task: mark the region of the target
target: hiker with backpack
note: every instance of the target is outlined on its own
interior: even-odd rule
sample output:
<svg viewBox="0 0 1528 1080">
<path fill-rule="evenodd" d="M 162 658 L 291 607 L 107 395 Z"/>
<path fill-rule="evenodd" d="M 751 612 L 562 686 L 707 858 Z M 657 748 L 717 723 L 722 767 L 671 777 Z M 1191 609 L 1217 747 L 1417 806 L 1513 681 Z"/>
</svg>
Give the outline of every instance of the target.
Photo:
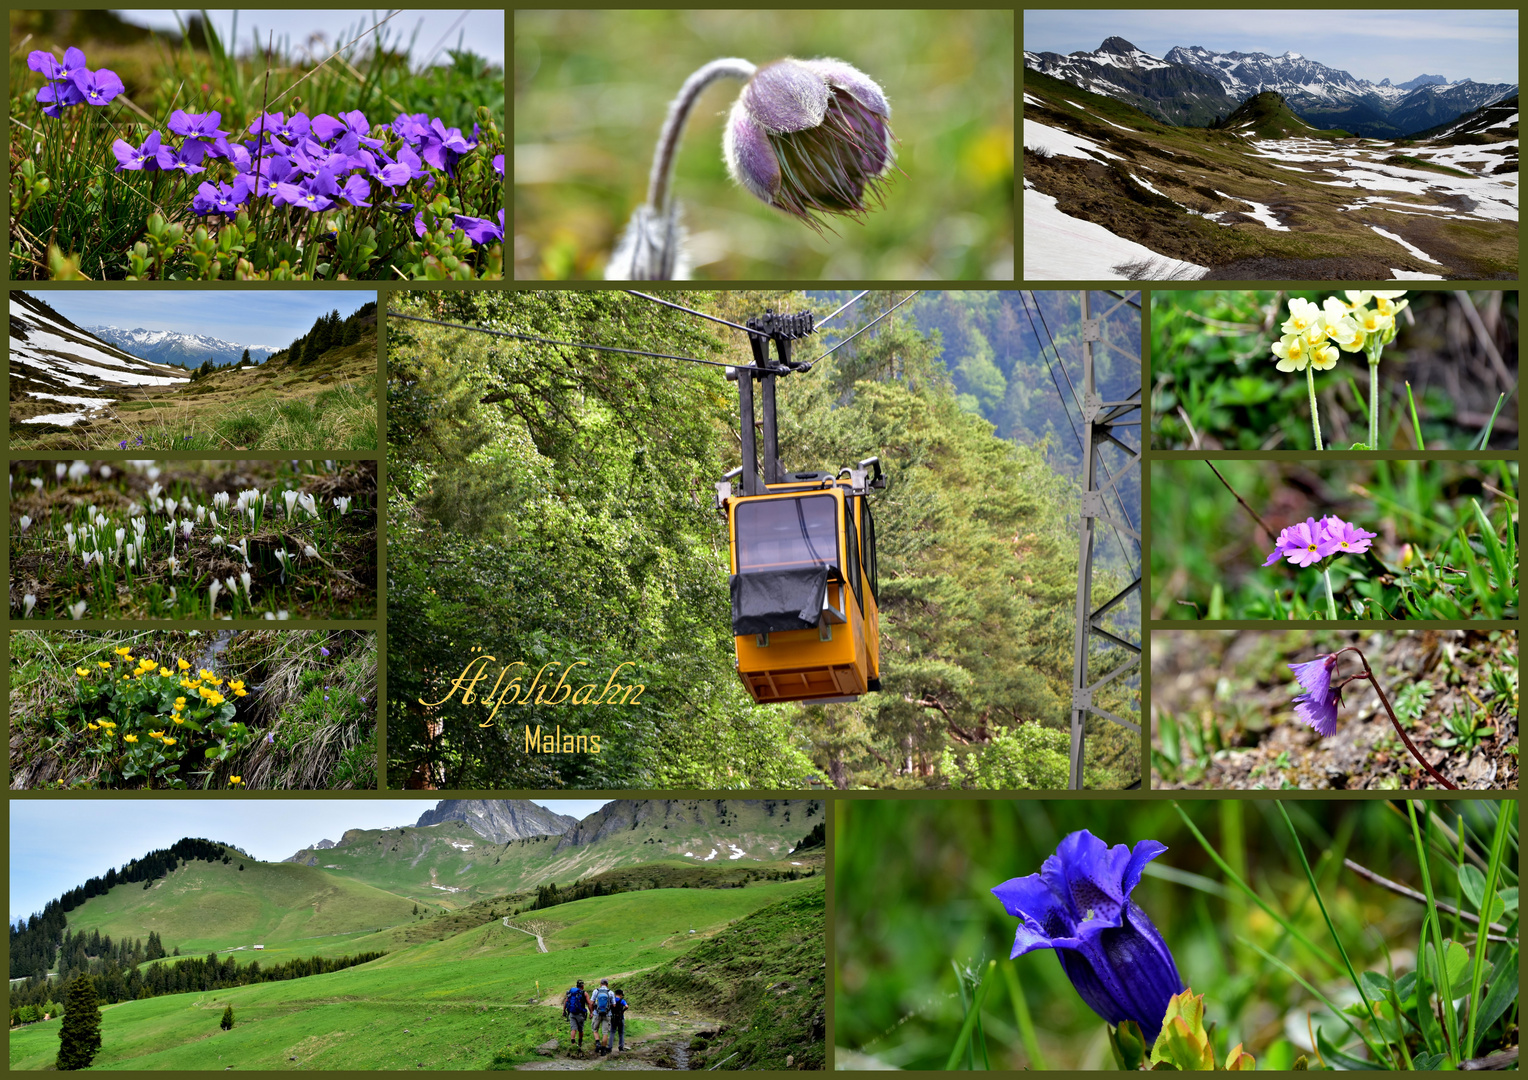
<svg viewBox="0 0 1528 1080">
<path fill-rule="evenodd" d="M 624 1052 L 624 1017 L 628 1004 L 624 997 L 624 991 L 617 987 L 614 991 L 614 1000 L 611 1006 L 611 1020 L 612 1034 L 618 1037 L 618 1051 Z"/>
<path fill-rule="evenodd" d="M 585 1022 L 588 1010 L 588 1003 L 583 980 L 579 979 L 575 985 L 566 991 L 563 1001 L 563 1015 L 570 1021 L 570 1043 L 575 1042 L 581 1051 Z"/>
<path fill-rule="evenodd" d="M 602 979 L 599 986 L 593 994 L 592 1006 L 596 1017 L 595 1022 L 596 1054 L 609 1054 L 612 1016 L 611 1010 L 615 997 L 610 988 L 608 979 Z"/>
</svg>

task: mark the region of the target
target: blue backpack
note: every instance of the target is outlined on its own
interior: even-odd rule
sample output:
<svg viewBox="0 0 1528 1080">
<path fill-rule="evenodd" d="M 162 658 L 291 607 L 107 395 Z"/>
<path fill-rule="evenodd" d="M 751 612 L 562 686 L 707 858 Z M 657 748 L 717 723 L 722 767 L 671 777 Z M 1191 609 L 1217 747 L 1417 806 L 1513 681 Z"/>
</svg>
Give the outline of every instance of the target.
<svg viewBox="0 0 1528 1080">
<path fill-rule="evenodd" d="M 567 1004 L 567 1011 L 571 1014 L 578 1015 L 586 1013 L 585 991 L 575 986 L 568 991 Z"/>
<path fill-rule="evenodd" d="M 603 1015 L 609 1011 L 611 1005 L 612 997 L 611 991 L 606 987 L 602 986 L 595 992 L 594 1002 L 597 1012 Z"/>
</svg>

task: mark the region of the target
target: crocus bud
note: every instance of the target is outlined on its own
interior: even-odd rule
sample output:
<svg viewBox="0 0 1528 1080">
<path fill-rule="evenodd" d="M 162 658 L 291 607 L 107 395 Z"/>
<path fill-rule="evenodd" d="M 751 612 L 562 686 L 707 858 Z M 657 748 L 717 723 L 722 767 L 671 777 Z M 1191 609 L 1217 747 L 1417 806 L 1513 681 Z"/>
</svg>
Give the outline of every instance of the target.
<svg viewBox="0 0 1528 1080">
<path fill-rule="evenodd" d="M 854 214 L 867 210 L 867 195 L 879 202 L 881 182 L 894 161 L 888 103 L 879 85 L 854 67 L 837 59 L 800 60 L 786 59 L 762 66 L 745 87 L 730 113 L 724 136 L 724 158 L 733 178 L 762 200 L 819 228 L 815 212 Z"/>
</svg>

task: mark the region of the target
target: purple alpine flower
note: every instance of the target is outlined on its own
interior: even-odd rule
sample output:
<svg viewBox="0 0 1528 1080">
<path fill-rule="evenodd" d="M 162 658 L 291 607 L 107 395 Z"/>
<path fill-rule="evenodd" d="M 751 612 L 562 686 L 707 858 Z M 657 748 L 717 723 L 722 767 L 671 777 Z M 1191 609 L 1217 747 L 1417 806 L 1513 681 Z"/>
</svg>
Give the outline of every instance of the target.
<svg viewBox="0 0 1528 1080">
<path fill-rule="evenodd" d="M 200 142 L 188 140 L 177 150 L 167 145 L 161 145 L 156 158 L 159 168 L 166 171 L 181 171 L 189 175 L 205 172 L 205 168 L 199 164 L 205 155 L 205 145 Z"/>
<path fill-rule="evenodd" d="M 124 91 L 125 87 L 121 79 L 115 72 L 105 68 L 92 72 L 87 69 L 75 74 L 71 79 L 86 105 L 104 106 Z"/>
<path fill-rule="evenodd" d="M 1340 702 L 1340 691 L 1331 687 L 1331 679 L 1337 665 L 1337 656 L 1333 653 L 1299 665 L 1288 665 L 1294 673 L 1296 679 L 1305 692 L 1295 697 L 1293 702 L 1297 718 L 1310 726 L 1322 737 L 1334 735 L 1337 718 L 1337 707 Z"/>
<path fill-rule="evenodd" d="M 498 225 L 491 220 L 461 215 L 454 215 L 454 224 L 464 232 L 470 240 L 477 244 L 483 244 L 503 240 L 504 224 L 504 211 L 500 209 Z"/>
<path fill-rule="evenodd" d="M 339 135 L 347 134 L 354 135 L 359 144 L 375 148 L 382 145 L 381 141 L 369 137 L 370 125 L 363 113 L 357 109 L 347 113 L 341 113 L 338 119 L 323 113 L 312 119 L 312 131 L 322 141 L 329 142 Z"/>
<path fill-rule="evenodd" d="M 277 205 L 290 204 L 312 212 L 322 211 L 330 208 L 339 192 L 338 187 L 332 174 L 326 171 L 321 171 L 315 176 L 304 180 L 299 184 L 284 182 L 278 184 L 278 196 L 275 201 Z"/>
<path fill-rule="evenodd" d="M 477 146 L 477 142 L 468 140 L 457 128 L 446 129 L 439 118 L 434 118 L 426 132 L 420 154 L 424 161 L 450 176 L 454 176 L 455 165 L 461 156 Z"/>
<path fill-rule="evenodd" d="M 371 207 L 370 202 L 366 201 L 371 193 L 370 185 L 365 177 L 359 174 L 352 174 L 346 180 L 339 192 L 340 196 L 352 205 L 359 207 Z"/>
<path fill-rule="evenodd" d="M 231 216 L 237 213 L 237 208 L 246 201 L 250 193 L 249 180 L 241 175 L 236 177 L 232 185 L 220 183 L 216 184 L 204 182 L 199 186 L 197 196 L 193 199 L 192 208 L 193 212 L 204 215 L 208 213 L 220 213 Z"/>
<path fill-rule="evenodd" d="M 427 231 L 427 227 L 421 211 L 415 215 L 414 228 L 417 237 L 423 238 Z"/>
<path fill-rule="evenodd" d="M 263 158 L 253 182 L 253 191 L 259 195 L 277 198 L 279 187 L 289 178 L 293 171 L 291 164 L 286 158 Z M 282 204 L 278 198 L 277 205 Z"/>
<path fill-rule="evenodd" d="M 259 137 L 262 133 L 295 142 L 307 137 L 310 130 L 310 122 L 307 116 L 299 112 L 293 114 L 288 120 L 282 112 L 272 114 L 263 114 L 251 123 L 247 129 L 249 133 Z"/>
<path fill-rule="evenodd" d="M 44 104 L 43 113 L 49 117 L 58 118 L 67 107 L 84 103 L 84 97 L 72 80 L 49 82 L 37 91 L 36 100 Z"/>
<path fill-rule="evenodd" d="M 426 112 L 415 114 L 400 114 L 393 122 L 391 126 L 393 132 L 406 140 L 409 144 L 417 147 L 429 131 L 431 119 Z"/>
<path fill-rule="evenodd" d="M 1111 848 L 1085 829 L 1066 836 L 1036 874 L 1009 880 L 991 890 L 1009 914 L 1020 919 L 1011 958 L 1042 949 L 1055 949 L 1064 971 L 1085 1003 L 1111 1026 L 1131 1019 L 1139 1025 L 1149 1046 L 1157 1039 L 1171 997 L 1184 988 L 1171 953 L 1152 920 L 1130 897 L 1147 863 L 1168 849 L 1156 840 L 1141 840 L 1132 850 L 1121 844 Z"/>
<path fill-rule="evenodd" d="M 380 171 L 380 180 L 385 186 L 392 187 L 402 186 L 415 179 L 426 175 L 419 155 L 410 147 L 404 146 L 399 149 L 396 161 L 382 167 Z"/>
<path fill-rule="evenodd" d="M 320 646 L 320 652 L 322 656 L 327 657 L 331 655 L 330 650 L 324 646 Z"/>
<path fill-rule="evenodd" d="M 28 54 L 28 68 L 43 75 L 48 81 L 70 81 L 75 74 L 86 70 L 86 56 L 78 47 L 68 47 L 61 62 L 47 51 L 35 50 Z"/>
<path fill-rule="evenodd" d="M 1325 527 L 1327 537 L 1333 545 L 1335 553 L 1358 554 L 1368 551 L 1376 533 L 1368 532 L 1356 525 L 1344 521 L 1334 515 L 1326 518 L 1323 523 Z"/>
<path fill-rule="evenodd" d="M 1284 554 L 1292 562 L 1301 567 L 1310 566 L 1333 553 L 1335 545 L 1327 534 L 1323 524 L 1310 517 L 1306 522 L 1297 524 L 1286 530 L 1288 537 L 1283 543 Z"/>
<path fill-rule="evenodd" d="M 724 157 L 733 178 L 761 200 L 798 217 L 816 229 L 820 227 L 816 212 L 854 214 L 865 211 L 871 198 L 876 200 L 893 161 L 893 137 L 889 124 L 890 107 L 881 88 L 863 72 L 837 59 L 800 60 L 786 59 L 760 67 L 735 103 L 724 130 Z"/>
<path fill-rule="evenodd" d="M 136 149 L 122 139 L 118 139 L 113 142 L 112 149 L 119 162 L 118 171 L 131 170 L 156 171 L 159 167 L 157 159 L 161 148 L 161 137 L 159 132 L 154 131 L 146 138 L 141 146 Z"/>
<path fill-rule="evenodd" d="M 504 174 L 504 154 L 494 156 L 493 163 L 494 170 L 501 178 Z"/>
<path fill-rule="evenodd" d="M 201 114 L 190 113 L 177 109 L 172 113 L 167 125 L 172 132 L 183 136 L 186 148 L 196 144 L 217 157 L 228 157 L 229 150 L 226 138 L 227 133 L 217 128 L 222 114 L 216 110 Z"/>
</svg>

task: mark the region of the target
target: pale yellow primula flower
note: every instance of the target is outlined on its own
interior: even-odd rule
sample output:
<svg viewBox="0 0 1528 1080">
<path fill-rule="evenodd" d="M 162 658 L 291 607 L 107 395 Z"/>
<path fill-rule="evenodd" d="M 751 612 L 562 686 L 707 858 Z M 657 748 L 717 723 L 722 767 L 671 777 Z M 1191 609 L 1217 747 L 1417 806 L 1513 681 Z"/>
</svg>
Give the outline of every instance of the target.
<svg viewBox="0 0 1528 1080">
<path fill-rule="evenodd" d="M 1347 306 L 1335 297 L 1328 297 L 1323 306 L 1322 327 L 1326 337 L 1337 344 L 1345 351 L 1354 352 L 1361 350 L 1366 336 L 1360 329 L 1356 321 L 1350 316 Z"/>
<path fill-rule="evenodd" d="M 1304 370 L 1309 362 L 1309 348 L 1303 334 L 1287 334 L 1278 341 L 1273 343 L 1271 347 L 1273 353 L 1278 359 L 1277 370 L 1288 372 Z"/>
<path fill-rule="evenodd" d="M 1352 311 L 1350 316 L 1355 322 L 1359 329 L 1368 335 L 1382 334 L 1394 326 L 1394 317 L 1390 315 L 1384 315 L 1379 310 L 1360 307 Z"/>
<path fill-rule="evenodd" d="M 1312 302 L 1301 298 L 1293 298 L 1288 301 L 1290 316 L 1282 325 L 1282 330 L 1285 335 L 1298 335 L 1303 333 L 1319 321 L 1321 309 Z"/>
<path fill-rule="evenodd" d="M 1309 350 L 1310 362 L 1312 368 L 1316 370 L 1328 370 L 1334 367 L 1340 354 L 1338 348 L 1329 342 L 1324 341 Z"/>
</svg>

